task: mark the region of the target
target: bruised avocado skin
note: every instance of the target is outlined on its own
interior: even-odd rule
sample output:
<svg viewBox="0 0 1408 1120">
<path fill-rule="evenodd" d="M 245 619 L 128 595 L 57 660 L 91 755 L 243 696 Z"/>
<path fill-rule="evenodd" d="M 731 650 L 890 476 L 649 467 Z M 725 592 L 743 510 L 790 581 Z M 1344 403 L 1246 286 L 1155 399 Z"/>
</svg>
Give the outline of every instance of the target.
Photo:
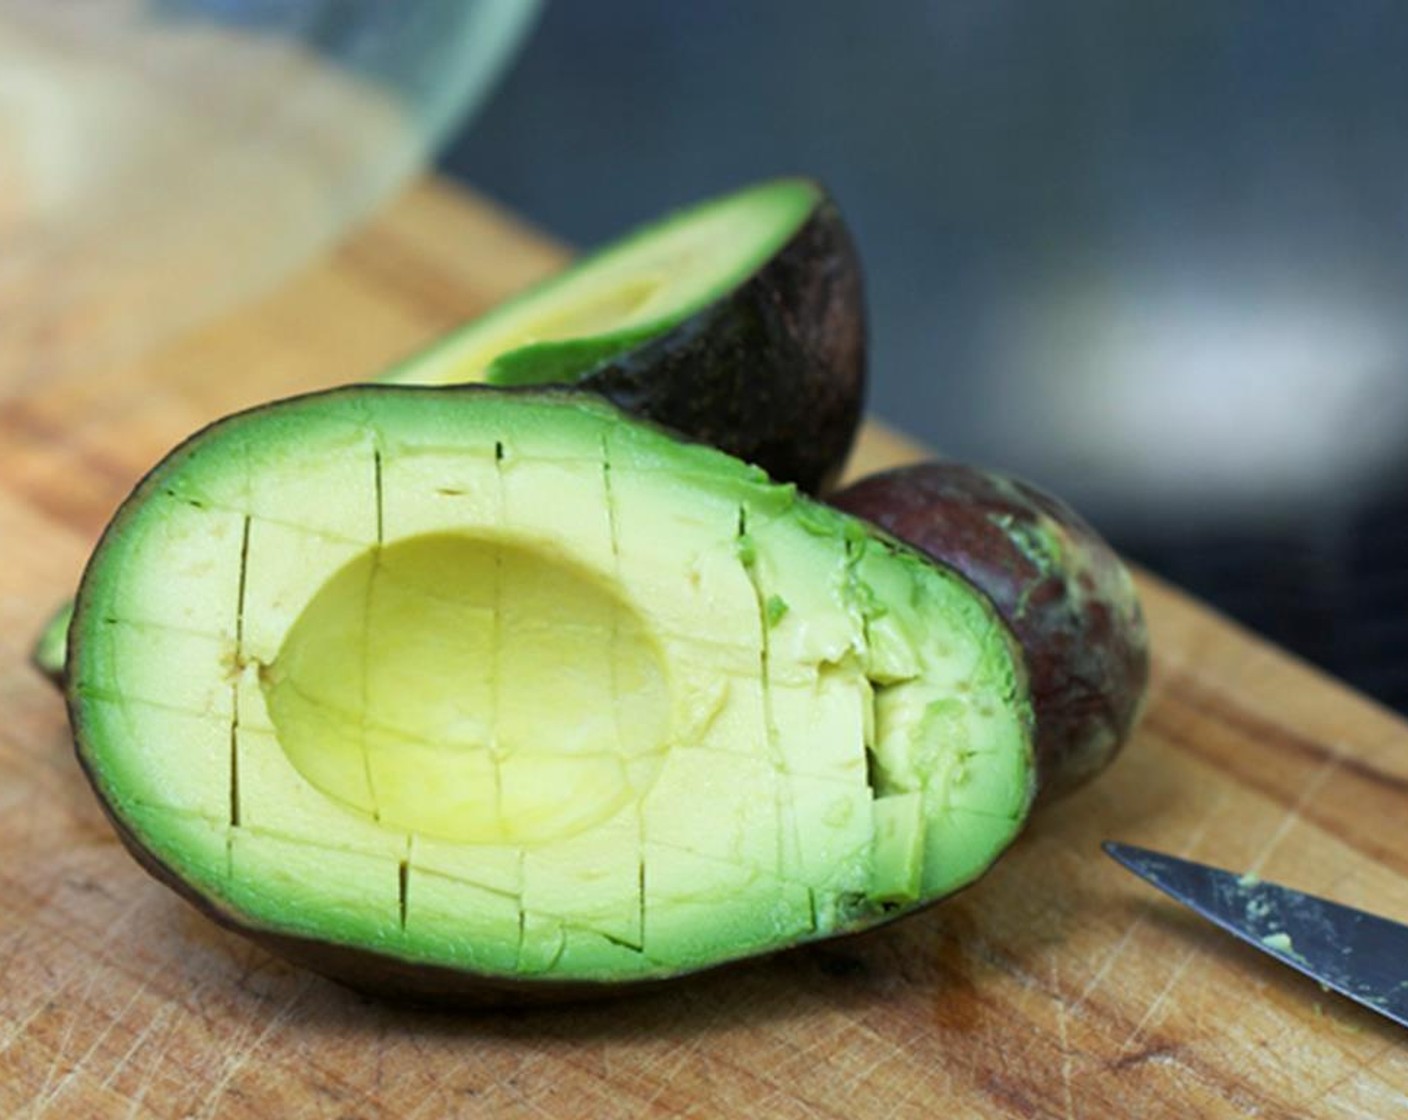
<svg viewBox="0 0 1408 1120">
<path fill-rule="evenodd" d="M 963 575 L 989 597 L 1022 646 L 1036 718 L 1036 755 L 1040 800 L 1051 800 L 1077 789 L 1107 767 L 1130 736 L 1142 709 L 1150 667 L 1147 629 L 1136 589 L 1127 569 L 1107 542 L 1065 502 L 1017 479 L 961 463 L 936 460 L 870 476 L 831 496 L 832 504 L 877 525 Z"/>
<path fill-rule="evenodd" d="M 605 396 L 627 412 L 653 420 L 761 467 L 776 480 L 794 483 L 806 493 L 825 493 L 838 479 L 860 423 L 866 386 L 866 325 L 860 261 L 835 205 L 824 200 L 792 239 L 745 283 L 665 334 L 614 356 L 582 376 L 575 384 Z"/>
</svg>

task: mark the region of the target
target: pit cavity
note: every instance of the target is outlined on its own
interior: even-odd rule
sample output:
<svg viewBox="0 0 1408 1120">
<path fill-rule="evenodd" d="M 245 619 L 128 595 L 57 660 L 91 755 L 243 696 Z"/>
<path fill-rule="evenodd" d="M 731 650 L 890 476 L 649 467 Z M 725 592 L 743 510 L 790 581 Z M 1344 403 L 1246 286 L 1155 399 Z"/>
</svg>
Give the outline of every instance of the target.
<svg viewBox="0 0 1408 1120">
<path fill-rule="evenodd" d="M 585 287 L 573 297 L 549 301 L 539 308 L 532 302 L 514 314 L 510 314 L 470 351 L 455 357 L 455 370 L 475 371 L 475 379 L 482 378 L 495 360 L 502 355 L 525 346 L 594 336 L 638 326 L 648 321 L 657 307 L 659 294 L 668 290 L 668 281 L 662 276 L 627 276 L 611 283 L 604 282 L 591 289 Z M 537 372 L 532 367 L 513 370 L 511 381 L 518 384 L 538 383 L 559 378 L 559 372 L 550 364 Z"/>
<path fill-rule="evenodd" d="M 423 535 L 364 552 L 331 576 L 306 605 L 286 636 L 279 654 L 260 679 L 280 746 L 298 772 L 324 794 L 392 828 L 464 843 L 536 843 L 559 839 L 598 824 L 645 793 L 657 775 L 669 729 L 669 700 L 663 655 L 641 618 L 610 580 L 556 553 L 511 540 L 443 533 Z"/>
<path fill-rule="evenodd" d="M 586 337 L 606 331 L 623 329 L 637 324 L 642 320 L 641 312 L 666 286 L 665 278 L 658 276 L 640 276 L 625 278 L 600 290 L 585 294 L 553 313 L 535 317 L 525 329 L 535 341 L 554 341 L 578 337 Z"/>
</svg>

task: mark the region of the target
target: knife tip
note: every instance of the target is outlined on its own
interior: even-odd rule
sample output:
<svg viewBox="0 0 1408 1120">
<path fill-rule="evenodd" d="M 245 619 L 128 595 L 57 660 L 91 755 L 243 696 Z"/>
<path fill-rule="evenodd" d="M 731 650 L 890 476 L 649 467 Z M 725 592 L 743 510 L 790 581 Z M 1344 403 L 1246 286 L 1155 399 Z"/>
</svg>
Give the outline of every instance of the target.
<svg viewBox="0 0 1408 1120">
<path fill-rule="evenodd" d="M 1127 863 L 1130 857 L 1140 850 L 1128 845 L 1110 840 L 1106 840 L 1101 843 L 1101 847 L 1105 854 L 1122 863 Z"/>
<path fill-rule="evenodd" d="M 1165 869 L 1178 861 L 1159 852 L 1138 846 L 1108 840 L 1102 842 L 1101 846 L 1103 851 L 1123 867 L 1141 877 L 1148 879 L 1159 869 Z"/>
</svg>

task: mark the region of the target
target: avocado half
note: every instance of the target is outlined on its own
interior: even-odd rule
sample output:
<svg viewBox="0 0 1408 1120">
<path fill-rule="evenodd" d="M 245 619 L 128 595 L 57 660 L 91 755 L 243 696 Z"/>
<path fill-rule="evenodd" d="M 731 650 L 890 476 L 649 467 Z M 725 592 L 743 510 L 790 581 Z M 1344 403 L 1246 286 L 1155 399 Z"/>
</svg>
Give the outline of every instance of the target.
<svg viewBox="0 0 1408 1120">
<path fill-rule="evenodd" d="M 801 178 L 765 182 L 675 213 L 627 235 L 447 336 L 377 379 L 392 384 L 572 385 L 601 394 L 623 408 L 763 467 L 772 477 L 814 493 L 829 487 L 839 476 L 861 420 L 865 388 L 866 334 L 861 272 L 854 245 L 835 205 L 818 184 Z"/>
<path fill-rule="evenodd" d="M 678 440 L 588 394 L 472 388 L 452 391 L 362 386 L 297 398 L 224 419 L 183 444 L 152 471 L 116 514 L 85 571 L 72 624 L 67 696 L 80 762 L 123 840 L 146 867 L 216 919 L 301 964 L 364 990 L 423 1001 L 494 1002 L 597 995 L 872 926 L 951 893 L 979 876 L 1019 832 L 1034 793 L 1031 711 L 1017 646 L 985 597 L 960 578 L 848 515 L 821 506 L 724 453 Z"/>
</svg>

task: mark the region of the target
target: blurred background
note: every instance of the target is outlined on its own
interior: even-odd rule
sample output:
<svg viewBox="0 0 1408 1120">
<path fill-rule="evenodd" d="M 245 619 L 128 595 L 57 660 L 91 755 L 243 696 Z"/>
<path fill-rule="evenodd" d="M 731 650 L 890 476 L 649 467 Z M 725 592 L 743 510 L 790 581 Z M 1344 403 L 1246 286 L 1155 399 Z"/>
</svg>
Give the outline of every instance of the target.
<svg viewBox="0 0 1408 1120">
<path fill-rule="evenodd" d="M 478 108 L 519 48 L 539 7 L 537 0 L 79 0 L 0 0 L 0 396 L 143 354 L 175 335 L 262 292 L 332 244 L 397 190 Z"/>
<path fill-rule="evenodd" d="M 825 180 L 853 226 L 867 267 L 873 332 L 872 409 L 948 453 L 1016 471 L 1066 496 L 1131 556 L 1360 687 L 1408 712 L 1408 7 L 1394 0 L 910 0 L 875 6 L 836 0 L 722 0 L 706 5 L 602 0 L 548 6 L 523 56 L 478 120 L 450 144 L 441 166 L 575 244 L 591 245 L 664 208 L 773 173 L 804 172 Z"/>
<path fill-rule="evenodd" d="M 947 453 L 1015 471 L 1066 496 L 1127 553 L 1259 631 L 1408 712 L 1408 121 L 1408 6 L 1396 0 L 904 0 L 862 6 L 843 0 L 718 0 L 706 5 L 614 0 L 546 5 L 522 0 L 0 0 L 0 396 L 29 380 L 69 375 L 102 356 L 135 353 L 266 288 L 357 224 L 438 153 L 440 171 L 498 199 L 564 241 L 586 248 L 673 207 L 776 173 L 811 173 L 827 183 L 851 223 L 867 266 L 872 320 L 872 410 Z"/>
</svg>

